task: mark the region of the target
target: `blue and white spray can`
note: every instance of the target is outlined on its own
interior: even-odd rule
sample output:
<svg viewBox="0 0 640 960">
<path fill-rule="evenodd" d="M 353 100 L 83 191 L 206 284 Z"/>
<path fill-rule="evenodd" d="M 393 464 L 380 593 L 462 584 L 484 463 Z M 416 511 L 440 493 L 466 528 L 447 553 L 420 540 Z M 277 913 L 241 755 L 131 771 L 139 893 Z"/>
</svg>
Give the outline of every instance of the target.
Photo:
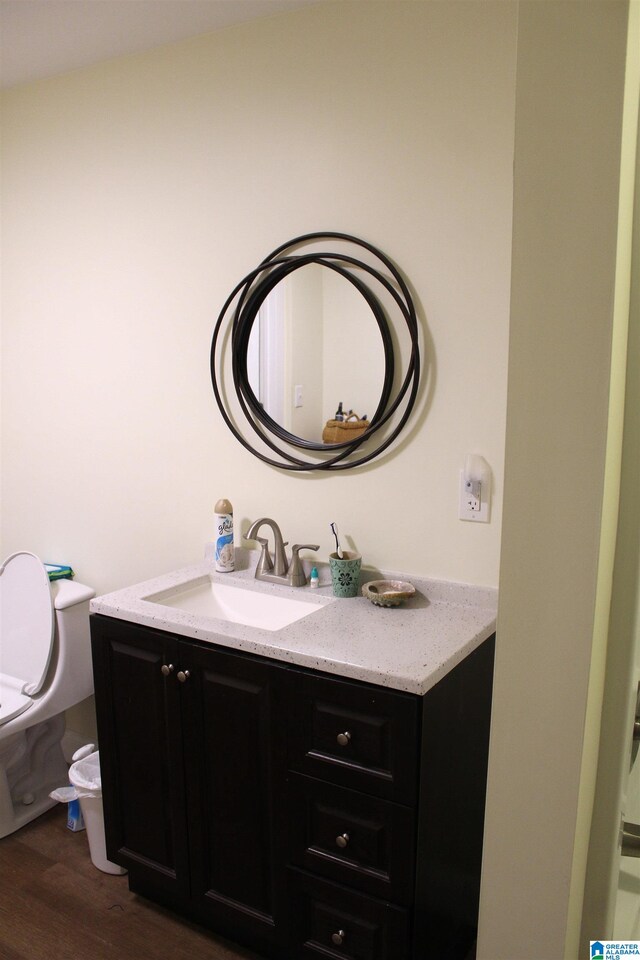
<svg viewBox="0 0 640 960">
<path fill-rule="evenodd" d="M 226 499 L 220 499 L 215 506 L 215 569 L 219 572 L 231 572 L 235 569 L 234 556 L 233 511 L 231 503 Z"/>
</svg>

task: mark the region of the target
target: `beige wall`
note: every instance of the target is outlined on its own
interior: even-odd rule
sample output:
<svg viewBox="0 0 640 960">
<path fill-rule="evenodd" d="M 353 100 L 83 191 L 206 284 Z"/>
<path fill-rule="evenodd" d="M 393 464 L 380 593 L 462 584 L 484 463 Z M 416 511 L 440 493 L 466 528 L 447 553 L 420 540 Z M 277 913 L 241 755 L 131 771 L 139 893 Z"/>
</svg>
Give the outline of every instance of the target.
<svg viewBox="0 0 640 960">
<path fill-rule="evenodd" d="M 8 92 L 3 115 L 3 477 L 2 552 L 24 547 L 73 565 L 79 577 L 103 592 L 200 558 L 217 497 L 226 496 L 233 502 L 238 524 L 266 513 L 278 519 L 287 539 L 332 545 L 329 522 L 334 519 L 370 564 L 481 584 L 497 584 L 500 530 L 508 320 L 516 10 L 509 3 L 327 3 Z M 229 434 L 215 406 L 209 381 L 208 352 L 214 320 L 232 286 L 281 241 L 316 229 L 346 230 L 378 245 L 402 266 L 415 290 L 427 351 L 424 376 L 433 389 L 408 443 L 382 464 L 350 474 L 301 478 L 267 467 L 246 453 Z M 479 526 L 457 520 L 457 476 L 466 452 L 484 453 L 496 474 L 492 524 Z M 378 511 L 380 502 L 397 505 L 392 523 Z"/>
<path fill-rule="evenodd" d="M 505 493 L 494 705 L 478 957 L 482 960 L 575 960 L 580 916 L 570 906 L 575 841 L 584 846 L 589 835 L 577 836 L 585 716 L 596 615 L 596 595 L 601 542 L 616 261 L 617 220 L 627 4 L 612 2 L 582 4 L 522 2 L 519 6 L 514 185 L 514 224 Z M 577 857 L 573 879 L 576 901 L 581 899 L 585 863 Z M 595 929 L 592 937 L 606 937 L 606 932 Z"/>
</svg>

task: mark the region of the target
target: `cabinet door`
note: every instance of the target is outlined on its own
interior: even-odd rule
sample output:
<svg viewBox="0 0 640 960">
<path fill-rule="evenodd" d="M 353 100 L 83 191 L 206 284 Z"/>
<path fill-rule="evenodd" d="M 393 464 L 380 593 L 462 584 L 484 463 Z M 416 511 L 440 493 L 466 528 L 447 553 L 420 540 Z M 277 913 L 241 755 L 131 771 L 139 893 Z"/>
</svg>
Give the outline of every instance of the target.
<svg viewBox="0 0 640 960">
<path fill-rule="evenodd" d="M 273 764 L 272 677 L 279 669 L 261 661 L 226 651 L 190 646 L 188 658 L 182 643 L 181 663 L 188 666 L 189 678 L 182 691 L 185 761 L 187 779 L 188 817 L 193 898 L 204 918 L 233 939 L 267 946 L 276 940 L 275 865 L 272 799 Z"/>
<path fill-rule="evenodd" d="M 184 808 L 183 769 L 179 715 L 179 685 L 175 680 L 177 642 L 169 635 L 123 622 L 92 616 L 91 621 L 96 703 L 107 851 L 109 859 L 128 868 L 134 877 L 152 880 L 154 887 L 167 891 L 187 891 L 189 886 Z M 170 665 L 174 670 L 164 677 L 162 668 Z"/>
</svg>

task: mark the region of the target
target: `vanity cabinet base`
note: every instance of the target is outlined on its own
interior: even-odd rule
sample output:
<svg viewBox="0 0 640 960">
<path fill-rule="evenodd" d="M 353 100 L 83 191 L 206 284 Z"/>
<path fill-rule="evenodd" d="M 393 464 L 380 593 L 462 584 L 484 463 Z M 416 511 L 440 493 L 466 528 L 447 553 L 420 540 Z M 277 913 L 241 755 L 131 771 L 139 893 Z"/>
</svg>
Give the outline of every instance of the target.
<svg viewBox="0 0 640 960">
<path fill-rule="evenodd" d="M 95 614 L 91 619 L 96 703 L 108 858 L 128 869 L 130 889 L 272 959 L 423 960 L 440 952 L 450 960 L 466 960 L 476 937 L 491 701 L 494 637 L 484 642 L 423 697 L 309 670 Z"/>
</svg>

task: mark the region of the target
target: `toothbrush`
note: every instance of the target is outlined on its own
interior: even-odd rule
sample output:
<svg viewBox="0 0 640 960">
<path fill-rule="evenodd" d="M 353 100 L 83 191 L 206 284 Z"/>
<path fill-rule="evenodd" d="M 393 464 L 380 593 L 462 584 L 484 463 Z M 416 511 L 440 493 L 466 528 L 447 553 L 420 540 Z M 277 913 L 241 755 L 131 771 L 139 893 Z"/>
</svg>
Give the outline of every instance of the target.
<svg viewBox="0 0 640 960">
<path fill-rule="evenodd" d="M 338 535 L 337 525 L 334 521 L 330 525 L 332 531 L 336 542 L 336 551 L 339 559 L 343 560 L 343 554 L 340 545 Z"/>
</svg>

